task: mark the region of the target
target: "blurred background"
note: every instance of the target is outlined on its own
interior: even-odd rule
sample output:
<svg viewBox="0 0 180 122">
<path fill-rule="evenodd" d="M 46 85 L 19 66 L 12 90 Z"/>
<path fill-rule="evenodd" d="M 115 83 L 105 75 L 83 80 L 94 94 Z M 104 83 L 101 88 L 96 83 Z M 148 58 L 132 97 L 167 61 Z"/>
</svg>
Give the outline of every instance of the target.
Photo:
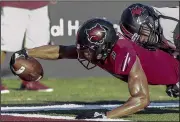
<svg viewBox="0 0 180 122">
<path fill-rule="evenodd" d="M 63 44 L 68 45 L 75 44 L 75 35 L 80 24 L 88 19 L 96 17 L 102 17 L 106 18 L 112 22 L 113 22 L 116 29 L 119 30 L 118 23 L 119 22 L 122 11 L 129 5 L 136 2 L 128 2 L 116 1 L 112 2 L 108 1 L 100 2 L 91 1 L 87 1 L 83 0 L 85 1 L 75 1 L 77 2 L 69 1 L 56 1 L 52 4 L 49 4 L 48 8 L 49 10 L 50 24 L 51 40 L 54 44 Z M 84 68 L 77 60 L 67 60 L 63 59 L 65 60 L 51 61 L 44 61 L 42 60 L 40 61 L 43 66 L 45 73 L 45 77 L 53 77 L 68 78 L 92 76 L 110 76 L 109 74 L 102 70 L 98 68 L 93 69 L 89 71 Z M 141 3 L 158 7 L 166 7 L 177 6 L 179 3 L 175 1 L 161 1 L 159 2 L 154 1 L 150 2 L 139 2 Z M 11 53 L 6 57 L 6 58 L 5 62 L 2 67 L 2 75 L 0 75 L 4 78 L 9 78 L 13 77 L 9 69 L 9 65 L 8 65 Z"/>
<path fill-rule="evenodd" d="M 76 60 L 65 60 L 67 59 L 51 61 L 43 60 L 39 60 L 43 67 L 44 71 L 44 77 L 40 82 L 53 89 L 53 92 L 39 92 L 31 90 L 19 90 L 23 83 L 21 85 L 20 79 L 12 74 L 9 68 L 9 63 L 10 57 L 12 53 L 7 53 L 7 55 L 4 62 L 1 66 L 1 79 L 4 86 L 6 86 L 10 93 L 1 95 L 1 110 L 5 112 L 37 113 L 56 115 L 69 114 L 73 115 L 78 113 L 78 110 L 69 111 L 70 108 L 65 109 L 60 107 L 58 108 L 46 110 L 43 108 L 38 111 L 32 111 L 36 108 L 31 109 L 23 110 L 24 108 L 15 109 L 7 108 L 5 107 L 15 106 L 19 106 L 54 105 L 62 105 L 70 103 L 85 104 L 117 104 L 119 105 L 125 102 L 129 97 L 129 93 L 128 89 L 127 84 L 115 78 L 108 73 L 97 67 L 91 70 L 87 70 Z M 75 38 L 78 28 L 82 23 L 88 19 L 97 17 L 104 18 L 114 23 L 114 26 L 117 31 L 120 31 L 119 25 L 118 25 L 122 11 L 132 3 L 137 3 L 138 1 L 134 2 L 110 1 L 85 1 L 87 0 L 79 1 L 67 1 L 60 1 L 52 0 L 48 5 L 48 14 L 50 21 L 50 29 L 49 27 L 51 44 L 70 45 L 75 44 Z M 172 98 L 166 95 L 165 90 L 165 86 L 150 86 L 150 94 L 151 102 L 155 101 L 158 102 L 166 102 L 163 104 L 151 104 L 150 108 L 144 111 L 125 118 L 130 120 L 151 121 L 175 121 L 179 120 L 179 98 Z M 144 2 L 140 1 L 139 3 L 159 7 L 171 7 L 180 5 L 178 1 L 158 1 Z M 12 34 L 11 34 L 8 36 L 17 36 Z M 41 26 L 37 26 L 37 28 L 41 28 Z"/>
</svg>

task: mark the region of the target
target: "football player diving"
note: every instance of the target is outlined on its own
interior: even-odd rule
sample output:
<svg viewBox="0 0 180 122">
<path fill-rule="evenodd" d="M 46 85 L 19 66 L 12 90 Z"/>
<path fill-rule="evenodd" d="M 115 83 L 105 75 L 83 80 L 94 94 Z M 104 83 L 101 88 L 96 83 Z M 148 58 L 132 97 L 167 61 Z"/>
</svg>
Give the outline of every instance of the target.
<svg viewBox="0 0 180 122">
<path fill-rule="evenodd" d="M 139 3 L 135 3 L 126 8 L 123 12 L 121 16 L 120 22 L 119 22 L 122 33 L 132 41 L 136 42 L 138 44 L 143 47 L 152 51 L 158 49 L 160 49 L 170 54 L 174 57 L 178 59 L 180 58 L 179 55 L 180 48 L 179 23 L 179 6 L 175 7 L 161 7 L 161 8 L 150 6 L 144 5 Z"/>
<path fill-rule="evenodd" d="M 148 106 L 150 102 L 148 85 L 172 85 L 171 89 L 168 94 L 173 97 L 179 97 L 179 62 L 169 54 L 163 51 L 158 49 L 154 51 L 150 51 L 142 47 L 131 41 L 124 36 L 116 32 L 113 26 L 113 24 L 108 21 L 103 19 L 95 18 L 96 19 L 91 19 L 82 24 L 78 30 L 76 44 L 68 46 L 62 45 L 47 45 L 30 49 L 24 49 L 16 52 L 12 55 L 10 63 L 10 68 L 15 62 L 17 57 L 28 57 L 28 56 L 47 60 L 64 59 L 76 59 L 87 69 L 91 69 L 98 66 L 110 73 L 114 76 L 126 82 L 130 93 L 130 98 L 122 105 L 112 110 L 105 113 L 93 112 L 88 112 L 77 115 L 76 119 L 109 118 L 116 118 L 128 115 L 135 113 L 144 109 Z"/>
</svg>

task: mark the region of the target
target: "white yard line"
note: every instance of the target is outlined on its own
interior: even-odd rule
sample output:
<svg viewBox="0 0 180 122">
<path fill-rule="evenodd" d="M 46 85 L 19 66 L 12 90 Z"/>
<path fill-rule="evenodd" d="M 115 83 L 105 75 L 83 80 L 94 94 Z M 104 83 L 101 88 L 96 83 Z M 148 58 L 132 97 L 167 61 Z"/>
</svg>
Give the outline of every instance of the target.
<svg viewBox="0 0 180 122">
<path fill-rule="evenodd" d="M 25 114 L 11 113 L 3 113 L 0 115 L 7 115 L 19 117 L 25 117 L 36 118 L 40 118 L 55 119 L 59 119 L 72 120 L 76 120 L 75 117 L 63 116 L 53 116 L 47 115 L 33 114 Z M 84 119 L 87 121 L 129 121 L 131 120 L 117 119 Z"/>
<path fill-rule="evenodd" d="M 62 119 L 71 120 L 75 120 L 75 117 L 63 116 L 52 116 L 48 115 L 32 114 L 22 114 L 16 113 L 22 111 L 26 112 L 41 111 L 59 110 L 91 110 L 102 109 L 106 109 L 110 110 L 117 107 L 123 105 L 121 104 L 112 104 L 98 105 L 94 105 L 76 104 L 63 104 L 61 105 L 57 105 L 39 106 L 23 106 L 5 107 L 1 107 L 1 115 L 9 115 L 14 116 L 31 117 L 41 118 L 58 119 Z M 150 108 L 156 108 L 173 107 L 179 107 L 179 103 L 152 103 L 147 107 Z M 129 121 L 131 120 L 117 119 L 85 119 L 88 121 Z M 9 112 L 17 112 L 15 113 L 8 113 Z M 7 113 L 3 113 L 4 112 L 5 112 Z"/>
<path fill-rule="evenodd" d="M 9 112 L 30 111 L 42 111 L 59 110 L 88 110 L 105 109 L 110 110 L 117 107 L 123 105 L 121 104 L 102 105 L 88 105 L 72 104 L 64 104 L 62 105 L 56 105 L 40 106 L 21 106 L 7 107 L 9 106 L 5 107 L 1 107 L 1 112 Z M 162 108 L 167 107 L 165 108 L 170 107 L 179 107 L 179 103 L 175 103 L 171 104 L 166 103 L 162 104 L 164 103 L 159 104 L 156 103 L 152 104 L 151 104 L 147 107 L 150 108 Z"/>
</svg>

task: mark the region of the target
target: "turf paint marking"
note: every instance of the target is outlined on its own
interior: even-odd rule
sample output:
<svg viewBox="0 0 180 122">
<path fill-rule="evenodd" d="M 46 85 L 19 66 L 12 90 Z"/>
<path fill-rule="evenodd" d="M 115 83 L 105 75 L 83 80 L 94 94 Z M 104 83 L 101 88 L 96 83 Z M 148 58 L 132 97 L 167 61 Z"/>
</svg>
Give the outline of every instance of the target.
<svg viewBox="0 0 180 122">
<path fill-rule="evenodd" d="M 19 117 L 28 117 L 33 118 L 31 117 L 36 118 L 40 118 L 55 119 L 59 119 L 72 120 L 76 120 L 75 117 L 63 116 L 53 116 L 47 115 L 33 114 L 24 114 L 12 113 L 14 114 L 10 113 L 3 113 L 0 115 L 7 115 Z M 83 119 L 86 121 L 129 121 L 131 120 L 117 119 Z"/>
<path fill-rule="evenodd" d="M 90 110 L 103 109 L 112 110 L 112 109 L 122 105 L 123 104 L 116 104 L 100 105 L 91 105 L 75 104 L 63 104 L 61 105 L 57 105 L 35 106 L 23 106 L 19 107 L 21 106 L 7 107 L 9 106 L 5 107 L 1 107 L 1 111 L 2 113 L 5 112 L 12 112 L 29 111 L 43 111 L 60 110 Z M 149 103 L 151 104 L 147 107 L 150 108 L 162 108 L 175 107 L 179 107 L 179 103 Z"/>
<path fill-rule="evenodd" d="M 16 117 L 39 118 L 52 119 L 56 120 L 55 119 L 59 121 L 58 119 L 60 119 L 70 121 L 74 121 L 76 120 L 75 117 L 65 116 L 52 116 L 48 115 L 32 114 L 21 114 L 17 112 L 27 111 L 25 112 L 42 111 L 59 110 L 91 110 L 102 109 L 106 109 L 110 110 L 114 108 L 123 105 L 121 104 L 106 104 L 102 105 L 86 104 L 62 104 L 60 105 L 55 105 L 37 106 L 23 106 L 5 107 L 1 107 L 1 115 L 7 115 Z M 158 108 L 179 107 L 179 103 L 153 103 L 152 101 L 148 107 L 149 108 Z M 131 120 L 117 119 L 87 119 L 83 121 L 129 121 Z M 11 113 L 14 112 L 16 113 Z"/>
</svg>

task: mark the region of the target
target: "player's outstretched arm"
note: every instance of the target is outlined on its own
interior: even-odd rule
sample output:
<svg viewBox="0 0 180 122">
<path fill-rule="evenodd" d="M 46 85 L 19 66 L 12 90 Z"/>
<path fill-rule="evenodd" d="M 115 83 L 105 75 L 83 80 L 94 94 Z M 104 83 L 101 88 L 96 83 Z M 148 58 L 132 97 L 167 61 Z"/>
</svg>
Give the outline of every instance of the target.
<svg viewBox="0 0 180 122">
<path fill-rule="evenodd" d="M 43 45 L 45 46 L 35 47 L 37 48 L 26 49 L 26 51 L 27 55 L 31 57 L 44 59 L 47 60 L 45 59 L 49 60 L 53 60 L 58 59 L 59 53 L 59 46 L 57 45 Z"/>
<path fill-rule="evenodd" d="M 48 60 L 55 60 L 65 58 L 72 59 L 76 59 L 77 57 L 77 53 L 75 45 L 70 46 L 56 45 L 45 45 L 43 46 L 42 46 L 30 49 L 23 49 L 16 52 L 12 54 L 10 62 L 10 65 L 13 65 L 14 64 L 16 59 L 19 57 L 23 57 L 27 58 L 28 56 L 32 57 L 37 58 Z"/>
<path fill-rule="evenodd" d="M 28 56 L 34 57 L 35 58 L 39 58 L 49 60 L 53 60 L 65 58 L 74 59 L 78 58 L 77 57 L 77 53 L 75 45 L 68 46 L 58 45 L 44 45 L 46 46 L 42 46 L 30 49 L 27 49 L 27 52 Z"/>
<path fill-rule="evenodd" d="M 114 109 L 113 110 L 106 113 L 107 117 L 110 118 L 115 118 L 124 116 L 132 114 L 137 112 L 143 109 L 147 106 L 149 105 L 149 93 L 147 79 L 145 74 L 142 68 L 138 57 L 137 56 L 136 61 L 131 70 L 128 79 L 128 85 L 129 91 L 131 96 L 126 103 L 119 107 Z"/>
</svg>

